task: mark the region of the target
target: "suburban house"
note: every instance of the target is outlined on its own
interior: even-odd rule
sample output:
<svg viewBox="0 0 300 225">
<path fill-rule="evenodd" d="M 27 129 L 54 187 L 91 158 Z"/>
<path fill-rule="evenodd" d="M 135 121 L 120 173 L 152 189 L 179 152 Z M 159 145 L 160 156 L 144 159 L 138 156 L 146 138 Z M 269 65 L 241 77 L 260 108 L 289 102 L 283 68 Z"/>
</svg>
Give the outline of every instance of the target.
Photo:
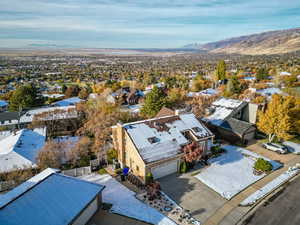
<svg viewBox="0 0 300 225">
<path fill-rule="evenodd" d="M 51 107 L 45 107 L 33 109 L 27 111 L 17 112 L 6 112 L 0 113 L 0 127 L 5 130 L 12 130 L 21 128 L 25 128 L 34 121 L 34 119 L 38 120 L 51 121 L 56 121 L 60 122 L 64 125 L 63 129 L 69 131 L 73 130 L 74 122 L 77 120 L 78 116 L 75 106 L 71 106 Z"/>
<path fill-rule="evenodd" d="M 0 196 L 0 224 L 18 225 L 22 224 L 27 225 L 81 225 L 86 224 L 100 207 L 101 206 L 102 198 L 101 194 L 104 186 L 94 183 L 63 175 L 56 170 L 48 168 L 15 188 L 9 192 Z"/>
<path fill-rule="evenodd" d="M 128 87 L 124 87 L 110 94 L 106 97 L 106 101 L 114 104 L 118 103 L 118 102 L 124 105 L 133 105 L 138 104 L 144 95 L 144 93 L 140 90 L 136 89 L 132 89 Z"/>
<path fill-rule="evenodd" d="M 1 100 L 0 101 L 0 112 L 3 112 L 8 110 L 8 102 Z"/>
<path fill-rule="evenodd" d="M 222 138 L 226 139 L 230 142 L 238 142 L 245 143 L 255 138 L 256 129 L 255 125 L 257 117 L 258 105 L 247 102 L 234 99 L 220 98 L 213 102 L 211 106 L 207 111 L 208 116 L 202 119 L 209 128 L 218 136 Z"/>
<path fill-rule="evenodd" d="M 68 98 L 58 101 L 57 101 L 51 104 L 54 106 L 60 107 L 73 106 L 85 100 L 78 98 L 80 97 L 70 97 L 72 98 Z"/>
<path fill-rule="evenodd" d="M 32 130 L 25 129 L 15 132 L 13 132 L 9 135 L 5 137 L 0 140 L 0 173 L 9 172 L 19 169 L 31 168 L 36 166 L 36 158 L 40 149 L 44 146 L 46 137 L 46 128 L 40 128 Z"/>
<path fill-rule="evenodd" d="M 155 118 L 126 124 L 118 124 L 112 128 L 113 134 L 113 141 L 114 147 L 118 152 L 118 160 L 122 167 L 126 166 L 130 168 L 132 173 L 141 178 L 145 183 L 145 178 L 146 174 L 151 172 L 154 178 L 155 179 L 177 172 L 181 159 L 183 155 L 182 151 L 182 147 L 192 142 L 198 142 L 200 146 L 204 148 L 204 154 L 209 150 L 214 137 L 214 136 L 192 113 L 184 114 L 174 113 L 173 111 L 164 109 L 164 112 L 160 112 L 159 115 L 164 115 Z"/>
</svg>

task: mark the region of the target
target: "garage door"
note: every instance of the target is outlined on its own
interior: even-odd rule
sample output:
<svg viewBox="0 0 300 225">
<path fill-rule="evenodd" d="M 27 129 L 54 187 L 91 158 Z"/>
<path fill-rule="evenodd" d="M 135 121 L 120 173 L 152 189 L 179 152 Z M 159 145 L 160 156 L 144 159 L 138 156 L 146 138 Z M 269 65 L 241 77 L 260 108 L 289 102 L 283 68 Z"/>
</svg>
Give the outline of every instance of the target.
<svg viewBox="0 0 300 225">
<path fill-rule="evenodd" d="M 178 160 L 173 161 L 169 162 L 160 165 L 151 169 L 152 174 L 155 180 L 156 179 L 166 176 L 170 174 L 178 172 L 177 171 L 177 164 Z"/>
</svg>

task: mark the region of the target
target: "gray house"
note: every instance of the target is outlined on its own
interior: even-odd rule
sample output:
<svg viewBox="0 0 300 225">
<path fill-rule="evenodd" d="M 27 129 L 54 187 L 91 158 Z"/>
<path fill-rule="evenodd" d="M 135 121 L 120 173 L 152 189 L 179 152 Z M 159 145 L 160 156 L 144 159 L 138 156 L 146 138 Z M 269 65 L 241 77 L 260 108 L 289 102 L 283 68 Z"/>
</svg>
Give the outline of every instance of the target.
<svg viewBox="0 0 300 225">
<path fill-rule="evenodd" d="M 258 105 L 247 102 L 234 99 L 220 98 L 212 103 L 211 107 L 207 111 L 207 116 L 202 119 L 206 124 L 216 135 L 229 141 L 230 142 L 237 142 L 246 143 L 251 140 L 255 138 L 256 129 L 255 125 L 257 118 Z"/>
<path fill-rule="evenodd" d="M 81 225 L 86 224 L 95 213 L 100 208 L 102 200 L 101 194 L 104 186 L 94 183 L 89 182 L 72 177 L 62 175 L 56 170 L 48 168 L 39 174 L 4 195 L 0 195 L 0 224 L 19 225 L 75 225 Z"/>
</svg>

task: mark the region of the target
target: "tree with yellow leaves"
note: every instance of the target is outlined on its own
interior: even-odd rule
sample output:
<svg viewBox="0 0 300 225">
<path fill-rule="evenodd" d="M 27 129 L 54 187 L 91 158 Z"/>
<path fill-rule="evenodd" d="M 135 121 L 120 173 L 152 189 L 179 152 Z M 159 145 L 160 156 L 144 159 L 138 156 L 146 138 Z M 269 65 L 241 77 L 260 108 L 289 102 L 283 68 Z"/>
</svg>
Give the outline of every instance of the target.
<svg viewBox="0 0 300 225">
<path fill-rule="evenodd" d="M 273 95 L 271 100 L 267 107 L 265 112 L 260 111 L 258 115 L 259 115 L 259 119 L 257 125 L 259 130 L 263 132 L 269 136 L 269 141 L 272 142 L 276 136 L 280 140 L 287 140 L 292 138 L 294 133 L 298 128 L 295 123 L 297 119 L 296 113 L 299 112 L 299 102 L 296 98 L 289 96 Z"/>
</svg>

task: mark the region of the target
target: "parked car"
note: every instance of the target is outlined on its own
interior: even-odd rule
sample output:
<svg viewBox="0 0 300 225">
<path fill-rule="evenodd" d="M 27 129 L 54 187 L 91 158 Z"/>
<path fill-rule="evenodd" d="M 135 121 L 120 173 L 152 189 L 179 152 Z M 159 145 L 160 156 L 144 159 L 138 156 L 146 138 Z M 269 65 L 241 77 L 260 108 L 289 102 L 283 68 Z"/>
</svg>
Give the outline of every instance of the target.
<svg viewBox="0 0 300 225">
<path fill-rule="evenodd" d="M 267 149 L 273 151 L 274 151 L 280 154 L 286 154 L 288 151 L 287 147 L 284 146 L 279 144 L 271 143 L 263 143 L 262 146 Z"/>
</svg>

